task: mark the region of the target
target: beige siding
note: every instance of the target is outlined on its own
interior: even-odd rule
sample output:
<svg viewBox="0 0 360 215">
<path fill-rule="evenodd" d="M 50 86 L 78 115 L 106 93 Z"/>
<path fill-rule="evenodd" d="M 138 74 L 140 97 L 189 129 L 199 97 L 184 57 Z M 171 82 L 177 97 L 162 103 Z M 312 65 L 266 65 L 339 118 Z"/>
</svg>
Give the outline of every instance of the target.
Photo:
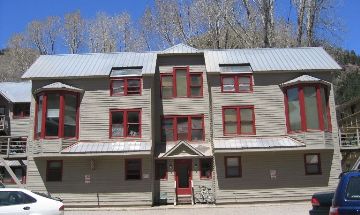
<svg viewBox="0 0 360 215">
<path fill-rule="evenodd" d="M 333 150 L 310 150 L 312 151 L 292 152 L 256 152 L 252 153 L 222 154 L 216 155 L 216 173 L 217 171 L 216 195 L 217 203 L 244 202 L 267 201 L 302 200 L 308 200 L 315 191 L 324 191 L 334 189 L 331 185 L 331 179 L 333 172 L 332 168 Z M 224 156 L 241 156 L 242 168 L 242 178 L 225 178 Z M 322 175 L 305 175 L 304 158 L 304 153 L 320 153 L 321 157 L 321 161 Z M 270 179 L 270 170 L 276 170 L 277 174 L 276 179 Z"/>
<path fill-rule="evenodd" d="M 11 119 L 10 125 L 11 129 L 11 136 L 18 136 L 27 137 L 29 134 L 30 122 L 30 118 L 21 118 L 17 119 Z"/>
<path fill-rule="evenodd" d="M 33 191 L 46 192 L 50 192 L 53 196 L 57 196 L 63 199 L 66 206 L 79 206 L 83 205 L 96 206 L 116 206 L 151 205 L 152 201 L 151 186 L 152 182 L 151 163 L 151 157 L 127 157 L 130 158 L 142 158 L 142 180 L 125 180 L 125 166 L 124 158 L 115 156 L 109 157 L 81 157 L 63 158 L 63 177 L 62 182 L 46 182 L 46 158 L 29 158 L 28 171 L 28 182 L 27 187 Z M 85 184 L 84 180 L 85 175 L 91 175 L 91 184 Z M 95 169 L 91 170 L 90 164 L 92 158 L 94 161 Z M 47 158 L 47 160 L 54 160 L 62 158 Z"/>
<path fill-rule="evenodd" d="M 151 132 L 151 89 L 153 77 L 149 76 L 143 76 L 142 96 L 131 96 L 111 97 L 110 95 L 109 86 L 110 82 L 108 78 L 96 79 L 64 80 L 60 80 L 61 82 L 84 90 L 80 100 L 80 114 L 79 137 L 79 141 L 97 141 L 108 142 L 125 140 L 124 138 L 109 139 L 109 113 L 110 109 L 141 109 L 141 138 L 126 138 L 126 140 L 146 140 L 149 141 L 152 139 Z M 59 142 L 61 140 L 42 140 L 45 144 L 42 148 L 42 153 L 50 152 L 54 152 L 55 142 Z M 33 89 L 37 89 L 43 86 L 55 82 L 53 81 L 33 81 Z M 31 124 L 34 122 L 35 98 L 33 95 L 32 101 Z M 33 137 L 33 126 L 31 126 L 30 133 L 31 137 Z M 34 141 L 34 144 L 40 144 L 41 141 Z M 62 146 L 57 146 L 59 151 Z M 46 145 L 52 145 L 48 147 L 48 149 Z"/>
</svg>

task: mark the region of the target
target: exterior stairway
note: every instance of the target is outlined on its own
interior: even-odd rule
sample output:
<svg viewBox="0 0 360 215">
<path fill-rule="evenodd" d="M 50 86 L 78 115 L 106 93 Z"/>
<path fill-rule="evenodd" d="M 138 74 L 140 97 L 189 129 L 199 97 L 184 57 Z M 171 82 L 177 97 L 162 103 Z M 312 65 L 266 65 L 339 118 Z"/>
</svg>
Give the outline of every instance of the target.
<svg viewBox="0 0 360 215">
<path fill-rule="evenodd" d="M 177 203 L 180 205 L 188 204 L 192 204 L 192 195 L 178 195 L 177 198 Z"/>
</svg>

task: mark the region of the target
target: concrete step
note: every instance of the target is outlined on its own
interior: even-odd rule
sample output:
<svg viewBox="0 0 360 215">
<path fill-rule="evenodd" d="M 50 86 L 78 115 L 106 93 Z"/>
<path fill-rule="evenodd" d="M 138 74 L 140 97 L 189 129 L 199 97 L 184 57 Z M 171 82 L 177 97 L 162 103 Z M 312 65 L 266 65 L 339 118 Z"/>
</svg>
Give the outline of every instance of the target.
<svg viewBox="0 0 360 215">
<path fill-rule="evenodd" d="M 191 204 L 192 202 L 192 196 L 190 195 L 178 195 L 177 198 L 177 203 L 180 204 Z"/>
</svg>

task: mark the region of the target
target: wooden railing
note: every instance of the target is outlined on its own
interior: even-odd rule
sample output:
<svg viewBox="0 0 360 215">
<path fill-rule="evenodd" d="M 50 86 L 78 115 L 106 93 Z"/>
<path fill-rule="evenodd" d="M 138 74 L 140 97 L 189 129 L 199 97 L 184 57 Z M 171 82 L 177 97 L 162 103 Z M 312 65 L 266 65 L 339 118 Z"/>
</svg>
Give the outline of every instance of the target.
<svg viewBox="0 0 360 215">
<path fill-rule="evenodd" d="M 194 184 L 192 179 L 191 182 L 191 204 L 194 205 Z"/>
<path fill-rule="evenodd" d="M 174 206 L 178 205 L 177 204 L 177 184 L 175 179 L 174 182 L 174 194 L 175 192 L 174 199 Z"/>
<path fill-rule="evenodd" d="M 26 137 L 2 136 L 0 138 L 0 155 L 6 157 L 26 156 L 27 150 L 27 139 Z"/>
</svg>

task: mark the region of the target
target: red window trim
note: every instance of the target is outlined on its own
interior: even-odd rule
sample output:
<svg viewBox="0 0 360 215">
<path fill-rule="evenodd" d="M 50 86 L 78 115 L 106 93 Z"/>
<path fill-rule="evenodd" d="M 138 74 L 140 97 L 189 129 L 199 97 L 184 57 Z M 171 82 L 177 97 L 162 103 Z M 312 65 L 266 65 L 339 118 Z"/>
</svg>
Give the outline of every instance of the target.
<svg viewBox="0 0 360 215">
<path fill-rule="evenodd" d="M 125 175 L 124 173 L 125 177 L 125 180 L 129 181 L 133 181 L 142 180 L 142 159 L 140 158 L 128 158 L 130 159 L 125 159 Z M 134 160 L 139 161 L 140 161 L 140 178 L 138 179 L 128 179 L 127 170 L 128 172 L 128 162 L 131 161 L 136 161 Z"/>
<path fill-rule="evenodd" d="M 330 94 L 329 96 L 329 91 L 328 87 L 322 84 L 299 84 L 284 88 L 284 98 L 285 108 L 286 120 L 287 132 L 290 133 L 294 133 L 312 131 L 323 131 L 332 132 L 331 116 L 329 102 Z M 307 129 L 306 120 L 305 101 L 303 88 L 305 87 L 315 87 L 316 91 L 316 95 L 318 114 L 319 129 Z M 291 130 L 290 121 L 288 101 L 288 89 L 298 88 L 298 92 L 300 111 L 301 126 L 301 130 Z M 328 128 L 325 128 L 324 123 L 322 104 L 320 89 L 323 87 L 327 97 L 326 106 L 327 112 Z"/>
<path fill-rule="evenodd" d="M 201 181 L 202 180 L 210 180 L 212 179 L 213 163 L 213 159 L 211 158 L 206 158 L 202 159 L 199 159 L 199 167 L 200 171 L 199 172 L 201 173 L 199 173 Z M 202 160 L 209 160 L 211 165 L 211 173 L 209 177 L 205 176 L 202 175 Z"/>
<path fill-rule="evenodd" d="M 47 160 L 46 171 L 46 182 L 62 182 L 63 176 L 63 160 Z M 57 181 L 48 181 L 49 171 L 49 163 L 51 162 L 60 162 L 61 164 L 61 179 Z"/>
<path fill-rule="evenodd" d="M 241 178 L 242 176 L 242 167 L 241 156 L 226 156 L 224 157 L 225 169 L 225 178 Z M 239 175 L 235 176 L 229 176 L 227 170 L 227 159 L 230 158 L 238 158 L 238 165 L 239 171 Z"/>
<path fill-rule="evenodd" d="M 256 128 L 255 111 L 255 107 L 252 105 L 249 105 L 245 106 L 223 106 L 222 108 L 223 134 L 225 136 L 229 136 L 246 135 L 256 135 Z M 225 119 L 225 110 L 227 109 L 236 109 L 237 117 L 237 133 L 228 133 L 226 132 Z M 253 132 L 249 133 L 242 133 L 241 130 L 241 119 L 240 110 L 242 109 L 252 109 L 252 119 L 253 123 L 252 128 L 253 128 Z"/>
<path fill-rule="evenodd" d="M 306 153 L 308 154 L 304 154 L 304 161 L 305 175 L 322 175 L 321 160 L 321 158 L 320 153 Z M 318 157 L 318 164 L 317 162 L 318 172 L 316 173 L 309 173 L 307 169 L 307 165 L 308 165 L 306 161 L 306 156 L 308 156 L 309 155 L 317 155 Z"/>
<path fill-rule="evenodd" d="M 29 103 L 23 102 L 25 103 L 14 103 L 13 106 L 13 114 L 12 118 L 15 119 L 25 119 L 30 117 L 30 103 Z M 25 115 L 24 111 L 22 111 L 21 110 L 20 115 L 15 115 L 15 113 L 14 108 L 15 110 L 14 106 L 19 104 L 24 104 L 24 105 L 28 104 L 29 106 L 29 115 Z"/>
<path fill-rule="evenodd" d="M 162 122 L 163 122 L 164 119 L 172 119 L 173 121 L 173 135 L 174 139 L 168 141 L 178 141 L 177 122 L 178 118 L 187 118 L 188 122 L 188 128 L 187 141 L 197 142 L 204 141 L 205 139 L 205 131 L 204 118 L 204 114 L 199 114 L 201 115 L 166 115 L 161 117 L 161 131 L 162 132 L 164 126 Z M 202 139 L 200 140 L 191 140 L 192 134 L 192 118 L 201 118 L 202 120 L 202 131 L 203 129 Z M 166 142 L 166 140 L 161 140 L 162 142 Z M 195 130 L 199 130 L 201 129 L 197 129 Z M 162 133 L 161 133 L 161 137 L 162 137 Z"/>
<path fill-rule="evenodd" d="M 114 78 L 111 78 L 110 81 L 110 96 L 141 96 L 142 94 L 142 77 L 138 77 L 135 76 L 133 77 Z M 139 80 L 139 94 L 132 94 L 128 95 L 128 80 Z M 117 93 L 113 93 L 113 82 L 118 80 L 123 80 L 124 82 L 124 92 L 123 94 Z"/>
<path fill-rule="evenodd" d="M 253 75 L 251 74 L 222 74 L 220 75 L 221 85 L 221 92 L 224 93 L 253 93 Z M 239 78 L 241 77 L 249 77 L 250 81 L 250 90 L 248 90 L 244 91 L 239 89 Z M 224 90 L 223 80 L 224 78 L 228 78 L 231 77 L 234 79 L 234 91 L 228 91 Z"/>
<path fill-rule="evenodd" d="M 168 178 L 167 164 L 167 160 L 155 160 L 155 180 L 157 180 L 166 181 Z M 157 167 L 157 163 L 165 163 L 165 176 L 163 178 L 159 177 L 159 169 Z"/>
<path fill-rule="evenodd" d="M 48 91 L 39 93 L 36 95 L 35 106 L 34 135 L 34 139 L 56 139 L 60 138 L 69 139 L 79 139 L 79 122 L 80 102 L 80 94 L 75 92 L 63 90 L 61 91 Z M 58 136 L 45 136 L 45 131 L 46 119 L 47 109 L 46 111 L 47 105 L 47 95 L 52 93 L 57 94 L 59 94 L 60 103 L 59 104 L 59 123 Z M 65 137 L 63 132 L 64 130 L 64 112 L 65 104 L 64 95 L 66 95 L 67 94 L 76 95 L 77 104 L 76 107 L 77 111 L 76 116 L 76 126 L 75 137 Z M 40 136 L 37 135 L 38 110 L 39 109 L 38 104 L 38 100 L 40 96 L 43 96 L 42 111 L 42 116 L 41 129 Z"/>
<path fill-rule="evenodd" d="M 172 73 L 164 73 L 160 74 L 160 90 L 161 98 L 167 99 L 176 98 L 203 98 L 203 73 L 201 72 L 190 72 L 190 67 L 188 66 L 186 67 L 173 67 L 173 69 Z M 177 96 L 176 87 L 176 71 L 179 70 L 183 70 L 186 69 L 187 74 L 186 72 L 187 91 L 187 95 L 185 96 Z M 170 97 L 163 97 L 162 94 L 162 78 L 165 76 L 171 76 L 173 85 L 172 86 L 172 96 Z M 193 75 L 202 77 L 201 78 L 201 85 L 197 85 L 196 87 L 199 87 L 200 87 L 200 96 L 192 96 L 191 93 L 191 87 L 195 87 L 193 84 L 192 86 L 191 83 L 191 76 Z"/>
<path fill-rule="evenodd" d="M 109 114 L 109 137 L 110 139 L 117 138 L 141 138 L 142 136 L 142 109 L 110 109 Z M 127 136 L 127 130 L 128 132 L 127 125 L 128 125 L 127 118 L 127 113 L 130 112 L 139 112 L 139 135 L 137 136 Z M 115 112 L 123 112 L 124 136 L 112 136 L 112 113 Z"/>
</svg>

